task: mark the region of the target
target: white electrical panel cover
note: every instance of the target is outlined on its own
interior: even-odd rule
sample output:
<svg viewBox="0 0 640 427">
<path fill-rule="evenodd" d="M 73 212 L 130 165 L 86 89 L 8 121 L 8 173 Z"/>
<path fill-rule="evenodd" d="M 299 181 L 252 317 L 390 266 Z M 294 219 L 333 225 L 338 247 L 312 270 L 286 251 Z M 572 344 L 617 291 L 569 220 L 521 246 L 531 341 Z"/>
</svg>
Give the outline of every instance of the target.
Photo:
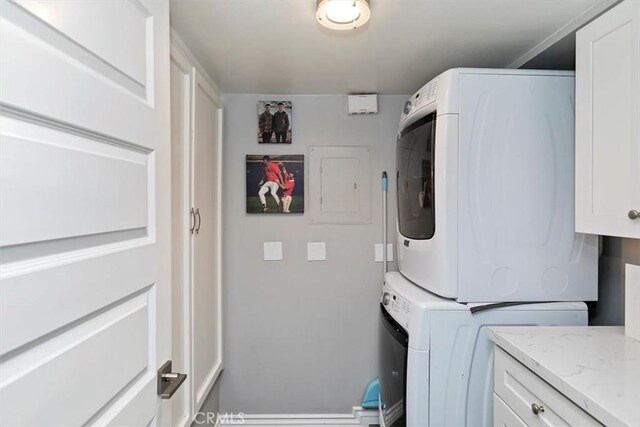
<svg viewBox="0 0 640 427">
<path fill-rule="evenodd" d="M 311 147 L 309 158 L 309 194 L 311 223 L 354 224 L 365 224 L 370 223 L 371 212 L 370 201 L 370 147 Z"/>
</svg>

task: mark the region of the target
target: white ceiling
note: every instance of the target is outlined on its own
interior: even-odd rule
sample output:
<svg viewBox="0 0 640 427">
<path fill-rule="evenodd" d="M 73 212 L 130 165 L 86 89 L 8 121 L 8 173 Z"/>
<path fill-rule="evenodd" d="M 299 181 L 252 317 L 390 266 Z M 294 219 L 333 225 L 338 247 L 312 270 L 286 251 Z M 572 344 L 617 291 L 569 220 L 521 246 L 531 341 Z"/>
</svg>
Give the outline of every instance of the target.
<svg viewBox="0 0 640 427">
<path fill-rule="evenodd" d="M 411 94 L 434 76 L 448 68 L 462 66 L 485 67 L 506 67 L 595 4 L 598 0 L 371 0 L 372 17 L 368 24 L 356 31 L 338 32 L 326 29 L 315 22 L 315 0 L 171 0 L 171 21 L 174 28 L 224 93 L 335 94 L 358 92 L 376 92 L 384 94 Z"/>
</svg>

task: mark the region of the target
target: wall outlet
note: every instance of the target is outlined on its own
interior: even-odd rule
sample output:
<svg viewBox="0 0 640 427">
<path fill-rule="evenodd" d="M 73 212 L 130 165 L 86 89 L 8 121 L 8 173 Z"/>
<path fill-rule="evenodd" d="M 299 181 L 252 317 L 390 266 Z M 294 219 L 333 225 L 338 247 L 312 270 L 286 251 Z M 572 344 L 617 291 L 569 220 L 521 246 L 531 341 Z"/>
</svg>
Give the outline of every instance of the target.
<svg viewBox="0 0 640 427">
<path fill-rule="evenodd" d="M 264 242 L 263 246 L 264 256 L 264 261 L 277 261 L 283 259 L 283 249 L 282 242 Z"/>
<path fill-rule="evenodd" d="M 308 242 L 307 245 L 307 261 L 326 261 L 326 246 L 325 242 Z"/>
<path fill-rule="evenodd" d="M 374 258 L 375 262 L 382 262 L 383 260 L 383 244 L 379 243 L 381 244 L 375 244 L 375 254 Z M 393 244 L 388 242 L 387 247 L 387 261 L 392 261 L 394 260 L 393 255 Z"/>
</svg>

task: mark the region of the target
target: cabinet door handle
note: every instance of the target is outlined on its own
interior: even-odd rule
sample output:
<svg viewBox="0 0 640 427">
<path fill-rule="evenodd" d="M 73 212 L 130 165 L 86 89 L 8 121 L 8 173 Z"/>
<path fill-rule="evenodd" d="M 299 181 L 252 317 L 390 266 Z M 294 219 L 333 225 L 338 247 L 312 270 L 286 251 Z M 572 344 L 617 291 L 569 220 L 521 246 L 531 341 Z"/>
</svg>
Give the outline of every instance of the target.
<svg viewBox="0 0 640 427">
<path fill-rule="evenodd" d="M 197 208 L 195 212 L 195 213 L 197 217 L 197 225 L 195 229 L 195 233 L 196 235 L 200 233 L 199 232 L 201 224 L 201 218 L 199 210 L 199 208 Z"/>
<path fill-rule="evenodd" d="M 193 207 L 190 210 L 190 233 L 193 234 L 195 229 L 196 221 L 195 211 Z"/>
<path fill-rule="evenodd" d="M 628 212 L 628 216 L 631 220 L 635 220 L 639 218 L 640 218 L 640 212 L 636 210 L 631 210 Z"/>
<path fill-rule="evenodd" d="M 535 415 L 539 415 L 540 413 L 544 413 L 544 407 L 535 403 L 532 403 L 531 407 L 532 411 Z"/>
</svg>

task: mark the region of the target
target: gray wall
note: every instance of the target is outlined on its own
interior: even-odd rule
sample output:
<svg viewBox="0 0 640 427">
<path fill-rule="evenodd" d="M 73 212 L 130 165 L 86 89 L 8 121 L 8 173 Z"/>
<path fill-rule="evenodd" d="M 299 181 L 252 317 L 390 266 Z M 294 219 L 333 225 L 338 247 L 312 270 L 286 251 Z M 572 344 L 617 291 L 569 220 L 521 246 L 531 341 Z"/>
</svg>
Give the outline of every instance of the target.
<svg viewBox="0 0 640 427">
<path fill-rule="evenodd" d="M 602 240 L 602 254 L 599 260 L 599 298 L 597 302 L 589 304 L 590 316 L 590 324 L 602 326 L 607 325 L 624 325 L 624 295 L 625 273 L 625 263 L 640 265 L 640 240 L 636 239 L 611 237 L 604 236 Z"/>
<path fill-rule="evenodd" d="M 380 175 L 383 170 L 394 171 L 395 136 L 401 108 L 407 96 L 379 96 L 379 115 L 347 116 L 347 96 L 225 95 L 224 144 L 224 212 L 224 295 L 225 363 L 220 386 L 220 411 L 225 412 L 268 413 L 346 413 L 359 404 L 365 384 L 377 375 L 377 329 L 378 303 L 382 277 L 382 264 L 373 262 L 374 243 L 381 241 L 381 212 Z M 305 154 L 306 204 L 308 209 L 308 155 L 310 146 L 371 146 L 372 223 L 368 225 L 311 225 L 308 214 L 287 216 L 245 215 L 245 154 Z M 259 99 L 289 99 L 293 101 L 293 145 L 259 145 L 256 140 L 256 103 Z M 263 262 L 262 245 L 266 241 L 283 241 L 284 261 Z M 326 241 L 327 262 L 306 262 L 306 242 Z M 389 225 L 395 224 L 395 179 L 391 179 L 389 198 Z"/>
</svg>

